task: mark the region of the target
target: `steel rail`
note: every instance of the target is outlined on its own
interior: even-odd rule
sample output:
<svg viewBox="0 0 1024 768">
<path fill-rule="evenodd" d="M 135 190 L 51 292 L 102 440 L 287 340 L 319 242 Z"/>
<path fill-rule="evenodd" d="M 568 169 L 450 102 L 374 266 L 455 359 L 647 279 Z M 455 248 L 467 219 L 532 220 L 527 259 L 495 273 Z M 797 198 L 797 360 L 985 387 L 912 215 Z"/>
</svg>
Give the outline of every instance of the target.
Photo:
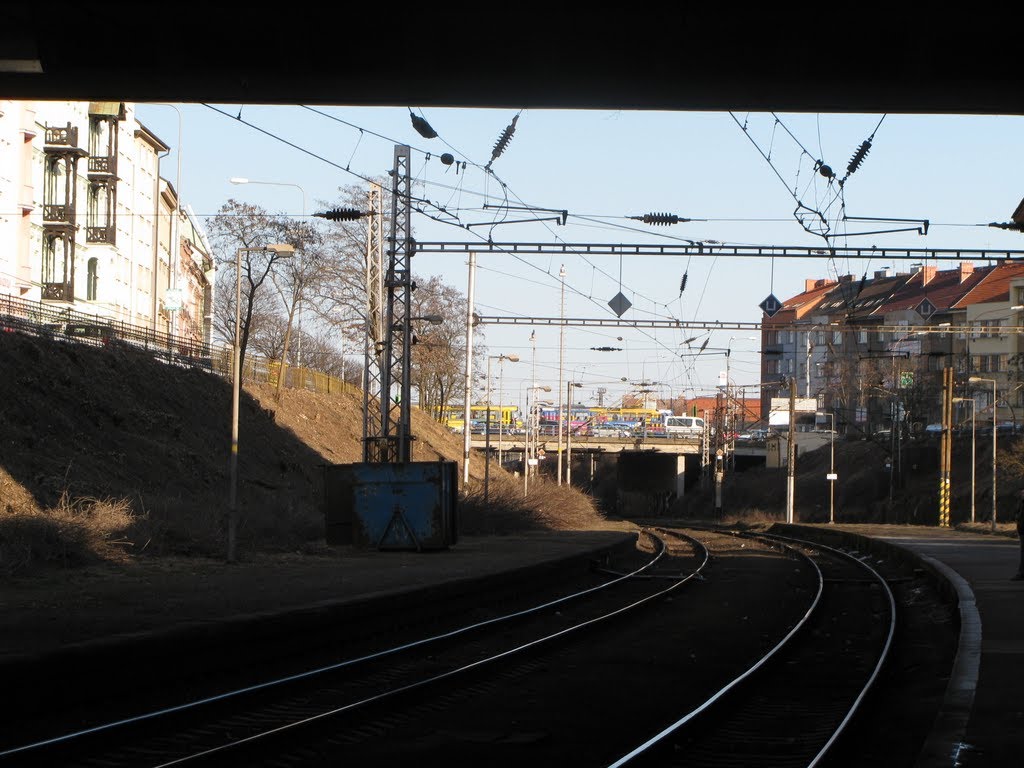
<svg viewBox="0 0 1024 768">
<path fill-rule="evenodd" d="M 365 706 L 445 680 L 550 642 L 628 612 L 669 593 L 698 576 L 710 560 L 709 551 L 698 541 L 691 538 L 691 542 L 703 550 L 703 559 L 697 568 L 689 574 L 676 580 L 672 585 L 608 612 L 506 650 L 430 677 L 402 685 L 368 697 L 246 737 L 154 766 L 154 768 L 167 768 L 216 755 L 250 744 L 261 739 L 315 723 Z M 662 539 L 648 533 L 660 543 L 658 559 L 668 550 Z M 614 581 L 617 582 L 631 578 L 642 568 Z M 595 590 L 591 589 L 581 594 Z"/>
<path fill-rule="evenodd" d="M 848 553 L 816 542 L 769 534 L 734 533 L 738 536 L 775 542 L 798 554 L 812 564 L 819 576 L 819 590 L 812 605 L 798 624 L 774 647 L 756 663 L 696 708 L 609 766 L 613 768 L 624 765 L 656 745 L 716 703 L 728 692 L 759 669 L 801 630 L 819 603 L 823 592 L 824 578 L 819 567 L 809 555 L 800 551 L 797 546 L 827 550 L 837 556 L 846 558 L 870 572 L 874 580 L 882 585 L 888 598 L 890 621 L 886 640 L 873 670 L 843 718 L 827 741 L 806 766 L 813 768 L 818 766 L 853 718 L 867 694 L 877 679 L 891 649 L 896 624 L 895 599 L 886 581 L 871 565 Z"/>
<path fill-rule="evenodd" d="M 608 766 L 608 768 L 619 768 L 658 744 L 673 733 L 713 706 L 728 693 L 749 678 L 761 668 L 794 638 L 809 620 L 820 604 L 824 589 L 824 578 L 820 569 L 813 559 L 799 550 L 782 542 L 777 542 L 789 551 L 805 560 L 811 566 L 818 577 L 818 588 L 814 598 L 803 616 L 781 640 L 755 663 L 695 708 Z M 742 533 L 732 533 L 739 537 L 758 539 L 758 535 Z"/>
<path fill-rule="evenodd" d="M 231 699 L 236 697 L 311 678 L 327 673 L 385 657 L 443 640 L 454 638 L 486 627 L 524 617 L 610 587 L 639 575 L 660 561 L 666 551 L 662 541 L 662 546 L 652 559 L 629 573 L 623 574 L 604 583 L 524 609 L 488 619 L 372 653 L 206 697 L 75 731 L 0 751 L 0 759 L 38 749 L 60 745 L 81 737 L 103 733 L 117 728 L 149 721 Z M 646 530 L 639 532 L 660 541 Z"/>
<path fill-rule="evenodd" d="M 839 556 L 845 557 L 867 569 L 883 588 L 888 599 L 890 615 L 889 629 L 883 649 L 873 671 L 846 715 L 827 742 L 807 767 L 815 768 L 844 731 L 858 710 L 865 697 L 876 681 L 891 649 L 896 626 L 896 607 L 894 595 L 886 580 L 869 563 L 847 552 L 823 544 L 765 533 L 766 537 L 789 542 L 800 542 L 806 545 L 828 550 Z"/>
</svg>

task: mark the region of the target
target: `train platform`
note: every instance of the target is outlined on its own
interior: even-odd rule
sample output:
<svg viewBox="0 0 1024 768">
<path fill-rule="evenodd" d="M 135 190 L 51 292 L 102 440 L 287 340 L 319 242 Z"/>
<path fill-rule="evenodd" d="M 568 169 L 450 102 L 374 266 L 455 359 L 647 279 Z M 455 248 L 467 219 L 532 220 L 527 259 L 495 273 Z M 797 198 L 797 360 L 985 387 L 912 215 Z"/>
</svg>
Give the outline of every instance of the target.
<svg viewBox="0 0 1024 768">
<path fill-rule="evenodd" d="M 346 617 L 414 601 L 425 601 L 486 588 L 489 579 L 531 579 L 591 560 L 613 549 L 633 547 L 636 527 L 625 523 L 597 531 L 540 531 L 503 536 L 463 537 L 451 549 L 421 552 L 379 552 L 340 547 L 318 554 L 249 555 L 232 565 L 212 558 L 145 558 L 123 566 L 101 565 L 69 569 L 0 582 L 0 679 L 30 678 L 32 668 L 54 669 L 94 659 L 185 648 L 198 652 L 227 638 L 245 636 L 247 644 L 301 627 L 311 631 L 343 613 Z"/>
<path fill-rule="evenodd" d="M 883 546 L 894 546 L 918 559 L 954 592 L 959 605 L 960 625 L 959 647 L 940 715 L 916 768 L 1002 768 L 1024 764 L 1024 581 L 1011 580 L 1018 570 L 1020 551 L 1018 540 L 1003 527 L 1002 535 L 917 526 L 867 525 L 806 526 L 850 540 L 866 536 Z"/>
</svg>

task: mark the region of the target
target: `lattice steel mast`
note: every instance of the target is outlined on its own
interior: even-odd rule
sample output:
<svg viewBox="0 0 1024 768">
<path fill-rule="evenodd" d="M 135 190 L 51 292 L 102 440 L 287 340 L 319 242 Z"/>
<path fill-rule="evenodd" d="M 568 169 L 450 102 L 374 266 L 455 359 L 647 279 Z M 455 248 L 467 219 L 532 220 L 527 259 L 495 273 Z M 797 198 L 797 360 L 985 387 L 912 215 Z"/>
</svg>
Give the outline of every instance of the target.
<svg viewBox="0 0 1024 768">
<path fill-rule="evenodd" d="M 366 437 L 364 456 L 368 462 L 384 463 L 407 462 L 412 459 L 410 398 L 411 390 L 411 294 L 412 290 L 411 261 L 413 250 L 411 236 L 411 204 L 410 147 L 396 144 L 392 177 L 390 234 L 388 238 L 388 266 L 384 281 L 387 299 L 384 320 L 380 391 L 380 421 L 377 429 Z M 400 384 L 396 403 L 392 401 L 391 390 L 396 381 Z"/>
</svg>

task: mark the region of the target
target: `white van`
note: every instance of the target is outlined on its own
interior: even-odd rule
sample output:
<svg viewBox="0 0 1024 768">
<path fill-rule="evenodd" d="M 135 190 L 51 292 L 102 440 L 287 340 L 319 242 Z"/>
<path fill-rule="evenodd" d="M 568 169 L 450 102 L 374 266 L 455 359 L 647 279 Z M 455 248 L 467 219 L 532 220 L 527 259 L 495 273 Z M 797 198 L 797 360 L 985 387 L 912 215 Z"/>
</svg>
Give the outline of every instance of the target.
<svg viewBox="0 0 1024 768">
<path fill-rule="evenodd" d="M 675 436 L 684 437 L 699 437 L 703 435 L 705 426 L 703 418 L 688 416 L 666 416 L 665 421 L 666 436 L 671 437 Z"/>
</svg>

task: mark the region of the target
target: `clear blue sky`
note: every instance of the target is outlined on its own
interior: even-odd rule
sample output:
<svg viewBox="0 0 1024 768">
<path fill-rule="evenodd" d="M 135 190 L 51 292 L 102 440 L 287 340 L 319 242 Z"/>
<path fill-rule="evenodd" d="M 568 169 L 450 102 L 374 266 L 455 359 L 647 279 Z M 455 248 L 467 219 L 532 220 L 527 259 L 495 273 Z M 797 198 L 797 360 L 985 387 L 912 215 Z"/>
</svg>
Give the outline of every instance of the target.
<svg viewBox="0 0 1024 768">
<path fill-rule="evenodd" d="M 875 132 L 872 149 L 844 187 L 847 215 L 930 219 L 928 236 L 906 233 L 835 239 L 836 246 L 1024 250 L 1024 235 L 976 225 L 1007 220 L 1024 195 L 1021 117 L 801 114 L 737 114 L 746 134 L 728 113 L 694 113 L 527 110 L 520 115 L 514 137 L 492 168 L 507 187 L 509 203 L 569 210 L 569 223 L 515 224 L 467 229 L 413 216 L 415 235 L 419 240 L 624 243 L 667 242 L 667 237 L 741 244 L 824 246 L 825 240 L 804 231 L 794 218 L 794 188 L 806 206 L 821 209 L 832 196 L 812 162 L 821 158 L 841 178 L 859 144 Z M 230 185 L 230 176 L 299 185 L 305 193 L 308 214 L 337 199 L 337 189 L 390 171 L 395 142 L 412 146 L 416 193 L 456 213 L 462 223 L 527 218 L 532 214 L 480 209 L 505 201 L 503 186 L 480 169 L 515 112 L 503 110 L 417 109 L 441 136 L 427 141 L 413 130 L 407 108 L 316 108 L 363 131 L 298 106 L 223 106 L 179 105 L 183 129 L 178 140 L 178 115 L 169 106 L 139 105 L 138 118 L 172 147 L 182 146 L 181 198 L 201 217 L 213 215 L 231 197 L 295 216 L 302 215 L 303 194 L 292 186 Z M 623 318 L 757 322 L 760 302 L 772 290 L 781 300 L 802 290 L 804 278 L 870 271 L 886 266 L 910 270 L 909 262 L 789 260 L 764 259 L 625 257 L 621 265 L 621 290 L 634 305 Z M 759 344 L 742 331 L 713 332 L 704 355 L 679 357 L 684 339 L 699 332 L 567 328 L 565 377 L 583 381 L 579 399 L 590 402 L 598 387 L 607 387 L 610 402 L 632 387 L 621 382 L 653 381 L 662 397 L 710 394 L 716 386 L 726 358 L 712 349 L 732 348 L 730 372 L 734 384 L 755 387 L 759 378 Z M 480 315 L 559 315 L 559 266 L 565 263 L 567 317 L 613 317 L 606 304 L 620 289 L 618 256 L 556 257 L 480 255 L 476 302 Z M 532 372 L 529 327 L 488 326 L 485 341 L 492 354 L 518 354 L 522 362 L 504 365 L 505 400 L 520 402 Z M 440 275 L 465 292 L 466 268 L 463 256 L 422 254 L 414 258 L 415 272 Z M 538 384 L 556 385 L 559 338 L 557 327 L 536 328 Z M 655 211 L 708 220 L 653 228 L 623 218 Z M 463 173 L 438 162 L 444 151 L 471 162 Z M 163 176 L 175 180 L 176 156 L 164 160 Z M 278 137 L 271 137 L 235 119 L 241 108 L 241 118 Z M 592 346 L 622 347 L 622 352 L 593 352 Z M 285 140 L 319 156 L 321 160 L 285 144 Z M 687 272 L 687 288 L 680 298 L 679 283 Z M 770 157 L 774 171 L 751 141 Z M 844 227 L 830 216 L 836 233 Z"/>
</svg>

